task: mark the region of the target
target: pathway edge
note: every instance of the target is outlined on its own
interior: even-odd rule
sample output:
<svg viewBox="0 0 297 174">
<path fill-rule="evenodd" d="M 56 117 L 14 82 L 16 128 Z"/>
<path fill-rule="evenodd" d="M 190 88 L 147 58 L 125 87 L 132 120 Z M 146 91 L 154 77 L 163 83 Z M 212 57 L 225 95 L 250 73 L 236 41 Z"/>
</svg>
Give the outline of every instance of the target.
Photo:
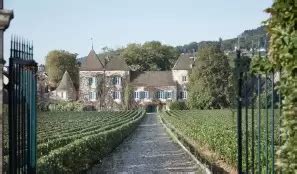
<svg viewBox="0 0 297 174">
<path fill-rule="evenodd" d="M 160 113 L 156 113 L 157 117 L 158 117 L 161 124 L 165 129 L 166 131 L 173 140 L 188 154 L 197 164 L 198 165 L 203 169 L 204 169 L 207 174 L 211 174 L 212 172 L 202 163 L 185 147 L 171 130 L 163 121 L 160 115 L 158 114 Z"/>
</svg>

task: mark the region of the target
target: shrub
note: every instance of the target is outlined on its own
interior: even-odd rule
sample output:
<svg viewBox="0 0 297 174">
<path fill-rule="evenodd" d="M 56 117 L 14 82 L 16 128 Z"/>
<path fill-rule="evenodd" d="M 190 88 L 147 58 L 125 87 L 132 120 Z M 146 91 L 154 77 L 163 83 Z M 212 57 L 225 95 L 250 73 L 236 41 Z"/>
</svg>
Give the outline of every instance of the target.
<svg viewBox="0 0 297 174">
<path fill-rule="evenodd" d="M 78 173 L 89 168 L 113 150 L 117 146 L 121 143 L 123 139 L 129 135 L 137 126 L 144 116 L 145 114 L 144 112 L 140 112 L 140 116 L 127 123 L 120 126 L 114 129 L 109 130 L 96 134 L 90 135 L 74 141 L 74 142 L 67 145 L 58 149 L 54 150 L 48 155 L 41 157 L 38 161 L 38 173 Z"/>
<path fill-rule="evenodd" d="M 176 102 L 172 102 L 169 107 L 170 110 L 187 110 L 188 109 L 186 103 L 184 102 L 174 101 Z"/>
<path fill-rule="evenodd" d="M 46 102 L 39 102 L 37 105 L 37 110 L 40 111 L 49 111 L 49 107 L 50 103 Z"/>
<path fill-rule="evenodd" d="M 51 111 L 60 111 L 58 112 L 65 111 L 83 111 L 84 107 L 85 106 L 81 103 L 76 101 L 74 102 L 62 102 L 49 104 L 48 109 Z"/>
</svg>

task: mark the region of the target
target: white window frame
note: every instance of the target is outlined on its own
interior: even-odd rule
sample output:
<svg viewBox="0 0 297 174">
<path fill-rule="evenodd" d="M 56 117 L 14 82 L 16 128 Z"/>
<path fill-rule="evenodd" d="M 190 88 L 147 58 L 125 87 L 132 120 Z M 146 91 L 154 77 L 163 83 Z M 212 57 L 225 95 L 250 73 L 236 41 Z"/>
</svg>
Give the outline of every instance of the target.
<svg viewBox="0 0 297 174">
<path fill-rule="evenodd" d="M 113 91 L 113 99 L 116 100 L 120 100 L 121 99 L 121 95 L 120 91 Z"/>
<path fill-rule="evenodd" d="M 144 99 L 149 99 L 149 91 L 143 91 L 144 93 Z"/>
<path fill-rule="evenodd" d="M 96 101 L 97 95 L 97 93 L 93 91 L 91 92 L 89 92 L 89 100 L 92 101 Z"/>
<path fill-rule="evenodd" d="M 140 96 L 138 95 L 140 95 L 139 92 L 140 91 L 135 91 L 134 94 L 134 99 L 139 99 Z"/>
<path fill-rule="evenodd" d="M 183 82 L 187 82 L 187 76 L 182 76 L 182 80 Z"/>
<path fill-rule="evenodd" d="M 89 77 L 88 80 L 88 85 L 92 87 L 96 87 L 96 77 Z M 91 82 L 91 83 L 90 84 L 90 82 Z"/>
<path fill-rule="evenodd" d="M 166 99 L 165 92 L 164 90 L 160 90 L 159 93 L 158 99 Z"/>
<path fill-rule="evenodd" d="M 172 99 L 173 93 L 173 91 L 169 90 L 165 92 L 171 95 L 166 98 L 167 99 Z M 166 96 L 165 95 L 165 97 L 166 97 Z"/>
<path fill-rule="evenodd" d="M 182 99 L 187 99 L 187 91 L 182 91 Z"/>
<path fill-rule="evenodd" d="M 114 85 L 121 85 L 122 83 L 122 78 L 119 76 L 114 76 L 113 79 L 114 77 L 113 81 L 114 79 Z"/>
</svg>

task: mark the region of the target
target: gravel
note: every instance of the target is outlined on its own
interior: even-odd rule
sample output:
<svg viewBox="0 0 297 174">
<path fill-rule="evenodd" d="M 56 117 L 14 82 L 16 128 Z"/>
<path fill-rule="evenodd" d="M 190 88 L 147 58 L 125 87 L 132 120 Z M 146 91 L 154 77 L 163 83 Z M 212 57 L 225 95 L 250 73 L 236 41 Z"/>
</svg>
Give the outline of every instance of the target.
<svg viewBox="0 0 297 174">
<path fill-rule="evenodd" d="M 110 155 L 103 159 L 101 164 L 95 166 L 87 172 L 88 174 L 115 173 L 127 174 L 133 173 L 137 173 L 141 174 L 146 173 L 206 173 L 181 147 L 172 140 L 166 132 L 162 125 L 160 124 L 156 114 L 147 114 L 147 115 L 136 130 L 117 148 Z"/>
</svg>

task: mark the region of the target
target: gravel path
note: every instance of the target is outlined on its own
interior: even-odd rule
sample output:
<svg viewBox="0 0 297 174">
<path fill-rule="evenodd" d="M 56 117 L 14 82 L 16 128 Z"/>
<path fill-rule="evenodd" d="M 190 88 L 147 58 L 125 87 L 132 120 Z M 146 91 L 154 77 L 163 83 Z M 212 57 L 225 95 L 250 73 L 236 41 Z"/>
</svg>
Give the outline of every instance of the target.
<svg viewBox="0 0 297 174">
<path fill-rule="evenodd" d="M 155 114 L 147 114 L 147 115 L 139 126 L 130 137 L 129 137 L 111 154 L 103 159 L 102 165 L 94 166 L 87 174 L 116 173 L 120 173 L 124 174 L 133 173 L 193 173 L 205 173 L 185 151 L 181 147 L 171 140 Z"/>
</svg>

